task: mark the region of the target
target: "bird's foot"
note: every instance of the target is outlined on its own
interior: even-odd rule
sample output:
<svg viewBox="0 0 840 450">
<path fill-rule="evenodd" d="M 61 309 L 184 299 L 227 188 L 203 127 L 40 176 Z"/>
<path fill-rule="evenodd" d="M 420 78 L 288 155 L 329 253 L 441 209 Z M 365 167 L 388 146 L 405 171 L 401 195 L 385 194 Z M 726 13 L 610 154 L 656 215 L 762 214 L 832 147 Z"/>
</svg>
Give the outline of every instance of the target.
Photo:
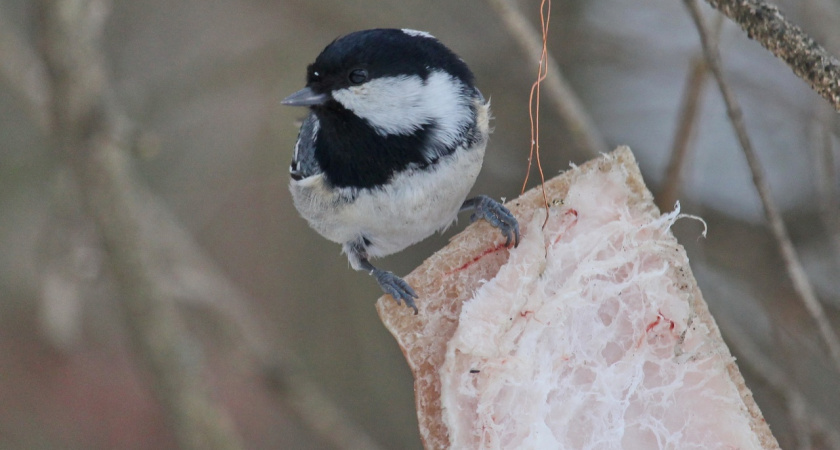
<svg viewBox="0 0 840 450">
<path fill-rule="evenodd" d="M 406 305 L 414 310 L 414 315 L 418 314 L 418 309 L 414 301 L 418 296 L 411 286 L 404 280 L 391 272 L 376 268 L 371 273 L 385 293 L 391 295 L 399 305 L 404 301 Z"/>
<path fill-rule="evenodd" d="M 518 246 L 520 239 L 520 230 L 518 222 L 511 212 L 504 206 L 500 203 L 489 197 L 484 195 L 480 195 L 465 202 L 462 209 L 467 209 L 472 208 L 474 211 L 471 217 L 471 223 L 481 218 L 487 220 L 490 224 L 499 229 L 506 239 L 505 245 L 509 247 L 512 241 L 514 246 Z"/>
</svg>

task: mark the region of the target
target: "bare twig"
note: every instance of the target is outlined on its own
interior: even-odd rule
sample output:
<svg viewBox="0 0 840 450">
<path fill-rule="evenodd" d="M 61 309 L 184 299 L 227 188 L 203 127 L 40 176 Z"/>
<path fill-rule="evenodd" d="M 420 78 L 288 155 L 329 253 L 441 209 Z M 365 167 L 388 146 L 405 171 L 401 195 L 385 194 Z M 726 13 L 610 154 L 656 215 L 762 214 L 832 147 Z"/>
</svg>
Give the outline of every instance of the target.
<svg viewBox="0 0 840 450">
<path fill-rule="evenodd" d="M 840 450 L 840 432 L 821 415 L 812 409 L 802 393 L 797 388 L 784 371 L 762 352 L 751 338 L 737 325 L 733 323 L 724 315 L 716 319 L 730 348 L 739 355 L 739 361 L 748 366 L 759 376 L 775 391 L 782 396 L 793 419 L 792 425 L 797 431 L 797 438 L 800 442 L 798 448 L 809 448 L 800 444 L 811 440 L 811 434 L 815 432 L 825 436 L 827 442 L 834 450 Z"/>
<path fill-rule="evenodd" d="M 840 197 L 837 190 L 837 175 L 835 171 L 835 161 L 832 135 L 828 124 L 830 117 L 822 117 L 818 124 L 819 130 L 818 144 L 816 159 L 817 185 L 820 207 L 820 216 L 833 247 L 835 256 L 840 262 L 840 211 Z M 820 108 L 817 114 L 823 116 L 832 112 L 824 108 Z"/>
<path fill-rule="evenodd" d="M 711 41 L 709 33 L 696 0 L 684 0 L 699 33 L 702 47 L 709 67 L 718 85 L 727 108 L 727 112 L 752 174 L 753 181 L 760 198 L 766 216 L 771 228 L 795 291 L 816 323 L 821 337 L 827 346 L 830 358 L 839 372 L 840 370 L 840 341 L 815 293 L 800 261 L 797 252 L 790 239 L 787 229 L 773 200 L 759 160 L 753 148 L 743 120 L 743 114 L 734 94 L 724 79 L 718 48 Z"/>
<path fill-rule="evenodd" d="M 87 210 L 97 224 L 106 249 L 106 255 L 118 283 L 122 297 L 121 305 L 131 344 L 150 374 L 154 391 L 167 412 L 180 447 L 190 449 L 234 449 L 242 447 L 229 419 L 210 398 L 201 383 L 200 365 L 190 355 L 190 345 L 183 334 L 175 306 L 154 281 L 149 256 L 140 239 L 137 200 L 132 194 L 126 154 L 112 117 L 107 115 L 105 103 L 107 79 L 100 45 L 110 3 L 104 0 L 44 0 L 41 4 L 44 60 L 51 76 L 53 138 L 60 155 L 70 164 L 78 180 Z"/>
<path fill-rule="evenodd" d="M 695 58 L 692 62 L 681 103 L 677 129 L 671 149 L 671 157 L 669 161 L 660 195 L 657 196 L 657 205 L 661 210 L 672 209 L 678 198 L 682 181 L 682 172 L 688 152 L 696 134 L 696 123 L 701 104 L 700 100 L 706 84 L 707 67 L 702 58 Z"/>
<path fill-rule="evenodd" d="M 609 150 L 605 140 L 571 87 L 563 76 L 559 66 L 554 58 L 548 52 L 546 62 L 546 69 L 548 73 L 544 82 L 550 99 L 554 102 L 558 112 L 570 131 L 576 145 L 592 156 L 605 152 Z M 528 21 L 511 0 L 486 0 L 493 7 L 511 34 L 525 53 L 536 65 L 540 63 L 540 57 L 543 47 L 543 41 L 541 35 Z"/>
<path fill-rule="evenodd" d="M 840 263 L 840 192 L 838 192 L 838 179 L 835 167 L 835 150 L 833 146 L 833 137 L 840 134 L 840 121 L 838 117 L 830 107 L 821 102 L 814 102 L 815 131 L 813 138 L 816 147 L 815 168 L 821 216 L 822 221 L 834 250 L 835 262 Z M 840 31 L 837 26 L 840 21 L 840 10 L 832 0 L 809 0 L 803 3 L 804 15 L 815 30 L 816 36 L 824 42 L 827 49 L 836 53 L 840 48 Z"/>
<path fill-rule="evenodd" d="M 797 26 L 791 23 L 784 17 L 776 6 L 762 0 L 706 0 L 709 4 L 740 25 L 747 33 L 750 38 L 756 40 L 777 57 L 785 61 L 795 74 L 807 82 L 811 87 L 831 104 L 836 110 L 840 112 L 840 62 Z"/>
<path fill-rule="evenodd" d="M 37 52 L 15 31 L 13 26 L 0 15 L 0 73 L 25 101 L 24 105 L 37 124 L 44 129 L 49 128 L 49 83 L 45 67 Z"/>
</svg>

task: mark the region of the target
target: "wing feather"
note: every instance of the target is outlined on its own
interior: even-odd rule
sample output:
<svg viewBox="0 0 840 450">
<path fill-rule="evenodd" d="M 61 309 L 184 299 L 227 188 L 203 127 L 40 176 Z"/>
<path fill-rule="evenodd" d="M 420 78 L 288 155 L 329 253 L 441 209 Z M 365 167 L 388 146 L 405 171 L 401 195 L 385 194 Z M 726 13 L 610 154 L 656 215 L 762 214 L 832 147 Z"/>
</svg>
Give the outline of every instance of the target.
<svg viewBox="0 0 840 450">
<path fill-rule="evenodd" d="M 319 128 L 319 122 L 314 113 L 310 113 L 306 118 L 301 126 L 296 144 L 295 144 L 293 157 L 290 166 L 290 174 L 292 178 L 298 180 L 318 174 L 321 170 L 315 158 L 315 148 L 317 136 Z"/>
</svg>

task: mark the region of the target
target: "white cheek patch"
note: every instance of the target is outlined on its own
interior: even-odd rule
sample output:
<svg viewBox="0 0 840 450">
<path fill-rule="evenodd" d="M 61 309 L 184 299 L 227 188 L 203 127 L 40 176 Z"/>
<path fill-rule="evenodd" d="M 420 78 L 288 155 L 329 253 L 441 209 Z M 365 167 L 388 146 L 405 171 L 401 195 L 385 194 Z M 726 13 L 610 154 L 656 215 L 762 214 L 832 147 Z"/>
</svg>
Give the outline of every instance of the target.
<svg viewBox="0 0 840 450">
<path fill-rule="evenodd" d="M 346 108 L 367 121 L 380 135 L 399 134 L 410 134 L 429 122 L 428 113 L 423 106 L 423 79 L 417 76 L 390 77 L 376 78 L 361 85 L 334 91 L 332 96 Z"/>
<path fill-rule="evenodd" d="M 456 142 L 466 124 L 473 118 L 470 106 L 471 96 L 464 93 L 464 86 L 460 81 L 442 71 L 432 71 L 425 81 L 419 75 L 376 78 L 362 85 L 333 91 L 333 98 L 360 117 L 364 119 L 381 135 L 408 135 L 428 124 L 435 123 L 434 139 L 448 147 Z"/>
</svg>

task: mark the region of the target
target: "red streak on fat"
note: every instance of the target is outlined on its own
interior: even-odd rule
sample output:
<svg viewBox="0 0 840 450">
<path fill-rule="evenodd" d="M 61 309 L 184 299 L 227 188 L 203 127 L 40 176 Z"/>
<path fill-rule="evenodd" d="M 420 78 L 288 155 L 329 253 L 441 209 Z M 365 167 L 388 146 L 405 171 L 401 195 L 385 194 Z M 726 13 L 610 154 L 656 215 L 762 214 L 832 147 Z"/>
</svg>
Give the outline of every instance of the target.
<svg viewBox="0 0 840 450">
<path fill-rule="evenodd" d="M 646 334 L 651 332 L 654 328 L 658 326 L 663 320 L 669 323 L 668 327 L 671 332 L 675 329 L 675 323 L 673 320 L 669 319 L 663 315 L 661 311 L 658 311 L 658 314 L 655 320 L 648 324 L 645 330 Z M 644 339 L 640 338 L 636 346 L 637 348 L 641 346 Z"/>
<path fill-rule="evenodd" d="M 661 311 L 658 311 L 658 315 L 655 321 L 651 322 L 646 328 L 646 332 L 649 332 L 660 323 L 663 319 L 669 323 L 669 330 L 675 330 L 675 322 L 672 320 L 667 318 L 663 315 Z"/>
<path fill-rule="evenodd" d="M 659 324 L 662 318 L 661 314 L 660 316 L 659 314 L 656 319 L 656 320 L 649 324 L 646 328 L 646 333 L 651 331 L 653 328 Z"/>
<path fill-rule="evenodd" d="M 446 272 L 445 275 L 451 275 L 457 272 L 459 272 L 467 268 L 480 260 L 485 256 L 499 251 L 506 248 L 503 242 L 495 247 L 489 248 L 485 250 L 480 254 L 476 256 L 470 261 L 459 267 L 450 271 Z"/>
</svg>

